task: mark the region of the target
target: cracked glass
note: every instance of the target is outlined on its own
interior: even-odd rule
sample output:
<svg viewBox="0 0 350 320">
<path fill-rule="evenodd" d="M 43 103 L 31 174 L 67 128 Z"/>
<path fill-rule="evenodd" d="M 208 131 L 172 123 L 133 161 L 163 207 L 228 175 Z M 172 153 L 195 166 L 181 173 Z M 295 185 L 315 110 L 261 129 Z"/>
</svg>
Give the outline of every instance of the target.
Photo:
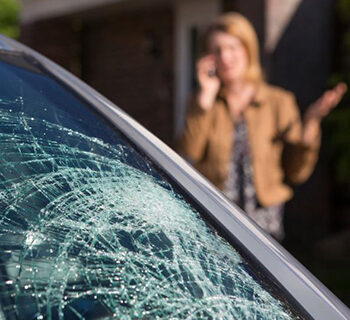
<svg viewBox="0 0 350 320">
<path fill-rule="evenodd" d="M 299 315 L 284 299 L 273 293 L 266 281 L 262 281 L 239 252 L 205 221 L 202 215 L 152 163 L 133 148 L 131 144 L 80 98 L 28 57 L 4 52 L 0 54 L 0 285 L 0 319 L 241 319 L 300 319 Z"/>
</svg>

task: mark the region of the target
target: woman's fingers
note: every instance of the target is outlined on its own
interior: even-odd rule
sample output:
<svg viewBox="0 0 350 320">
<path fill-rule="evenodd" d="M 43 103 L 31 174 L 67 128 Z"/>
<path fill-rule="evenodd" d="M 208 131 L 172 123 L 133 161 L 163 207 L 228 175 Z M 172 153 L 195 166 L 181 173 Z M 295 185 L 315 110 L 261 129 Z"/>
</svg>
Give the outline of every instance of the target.
<svg viewBox="0 0 350 320">
<path fill-rule="evenodd" d="M 324 98 L 320 106 L 320 110 L 325 111 L 326 111 L 332 108 L 337 105 L 338 97 L 337 93 L 334 89 L 326 92 L 325 91 Z"/>
<path fill-rule="evenodd" d="M 197 77 L 199 84 L 201 90 L 207 91 L 209 95 L 216 95 L 220 85 L 220 81 L 218 77 L 217 77 L 215 73 L 215 69 L 216 65 L 214 56 L 210 54 L 199 59 L 197 63 Z"/>
<path fill-rule="evenodd" d="M 313 104 L 313 110 L 316 116 L 320 116 L 323 117 L 327 115 L 330 111 L 338 105 L 343 96 L 346 92 L 347 91 L 347 87 L 345 83 L 340 83 L 337 85 L 332 89 L 325 91 L 321 97 Z"/>
<path fill-rule="evenodd" d="M 220 81 L 218 77 L 214 75 L 211 71 L 215 70 L 215 60 L 213 55 L 206 55 L 198 60 L 196 65 L 197 69 L 197 79 L 199 83 L 199 89 L 197 95 L 197 102 L 199 106 L 203 109 L 210 109 L 213 105 L 218 92 L 220 87 Z"/>
<path fill-rule="evenodd" d="M 347 89 L 345 83 L 340 83 L 337 85 L 332 89 L 327 92 L 327 101 L 326 99 L 327 104 L 331 107 L 335 107 L 338 104 L 345 93 Z"/>
<path fill-rule="evenodd" d="M 333 89 L 335 93 L 335 97 L 333 102 L 334 106 L 332 107 L 334 107 L 339 104 L 340 101 L 343 97 L 347 90 L 347 86 L 344 82 L 340 82 L 342 83 L 337 84 L 334 89 Z"/>
<path fill-rule="evenodd" d="M 335 90 L 336 90 L 338 94 L 342 96 L 346 93 L 347 89 L 347 85 L 343 82 L 342 82 L 338 84 L 337 84 L 334 89 Z"/>
<path fill-rule="evenodd" d="M 211 55 L 207 55 L 201 58 L 197 61 L 197 68 L 199 69 L 208 68 L 208 66 L 211 66 L 215 64 L 215 61 L 213 56 Z"/>
<path fill-rule="evenodd" d="M 207 76 L 208 75 L 210 70 L 214 70 L 215 68 L 215 61 L 213 56 L 212 55 L 208 55 L 199 59 L 197 63 L 197 71 L 199 75 Z"/>
</svg>

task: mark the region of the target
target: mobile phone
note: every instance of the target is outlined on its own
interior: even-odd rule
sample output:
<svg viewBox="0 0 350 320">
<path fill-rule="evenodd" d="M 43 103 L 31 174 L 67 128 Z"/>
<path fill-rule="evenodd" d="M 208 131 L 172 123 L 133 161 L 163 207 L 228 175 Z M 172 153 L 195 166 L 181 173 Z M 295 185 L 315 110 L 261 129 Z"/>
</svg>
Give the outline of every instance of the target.
<svg viewBox="0 0 350 320">
<path fill-rule="evenodd" d="M 209 77 L 215 77 L 216 75 L 216 69 L 214 68 L 210 69 L 209 69 L 207 74 L 208 74 Z"/>
</svg>

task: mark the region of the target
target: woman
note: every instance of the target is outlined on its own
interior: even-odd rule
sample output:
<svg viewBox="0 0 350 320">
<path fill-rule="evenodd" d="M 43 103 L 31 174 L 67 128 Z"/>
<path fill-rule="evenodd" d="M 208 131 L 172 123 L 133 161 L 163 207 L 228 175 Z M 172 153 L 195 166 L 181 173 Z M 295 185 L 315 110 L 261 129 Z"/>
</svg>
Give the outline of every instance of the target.
<svg viewBox="0 0 350 320">
<path fill-rule="evenodd" d="M 292 197 L 291 183 L 302 183 L 310 176 L 317 160 L 320 143 L 320 121 L 336 106 L 346 90 L 346 85 L 342 83 L 325 93 L 306 110 L 302 123 L 294 96 L 281 88 L 270 86 L 263 81 L 259 58 L 257 37 L 253 28 L 246 18 L 237 13 L 223 14 L 209 29 L 206 38 L 208 54 L 197 61 L 197 76 L 199 88 L 189 107 L 185 129 L 179 144 L 179 152 L 192 162 L 194 166 L 226 194 L 228 198 L 238 204 L 259 225 L 280 241 L 283 237 L 283 227 L 282 220 L 284 203 Z"/>
</svg>

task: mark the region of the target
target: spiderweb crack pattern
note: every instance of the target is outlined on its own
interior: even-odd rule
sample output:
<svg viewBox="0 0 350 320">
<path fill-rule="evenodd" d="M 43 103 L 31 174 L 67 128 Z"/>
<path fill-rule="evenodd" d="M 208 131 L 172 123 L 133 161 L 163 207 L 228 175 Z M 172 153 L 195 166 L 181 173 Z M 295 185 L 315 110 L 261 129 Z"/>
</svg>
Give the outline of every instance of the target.
<svg viewBox="0 0 350 320">
<path fill-rule="evenodd" d="M 169 184 L 126 163 L 131 150 L 122 145 L 112 146 L 99 140 L 46 121 L 28 117 L 21 113 L 1 112 L 0 135 L 0 266 L 6 276 L 0 285 L 4 313 L 25 319 L 61 319 L 65 318 L 82 319 L 102 318 L 131 319 L 139 318 L 148 319 L 290 319 L 294 317 L 274 298 L 247 272 L 245 263 L 236 251 L 203 221 L 197 212 L 175 193 Z"/>
</svg>

